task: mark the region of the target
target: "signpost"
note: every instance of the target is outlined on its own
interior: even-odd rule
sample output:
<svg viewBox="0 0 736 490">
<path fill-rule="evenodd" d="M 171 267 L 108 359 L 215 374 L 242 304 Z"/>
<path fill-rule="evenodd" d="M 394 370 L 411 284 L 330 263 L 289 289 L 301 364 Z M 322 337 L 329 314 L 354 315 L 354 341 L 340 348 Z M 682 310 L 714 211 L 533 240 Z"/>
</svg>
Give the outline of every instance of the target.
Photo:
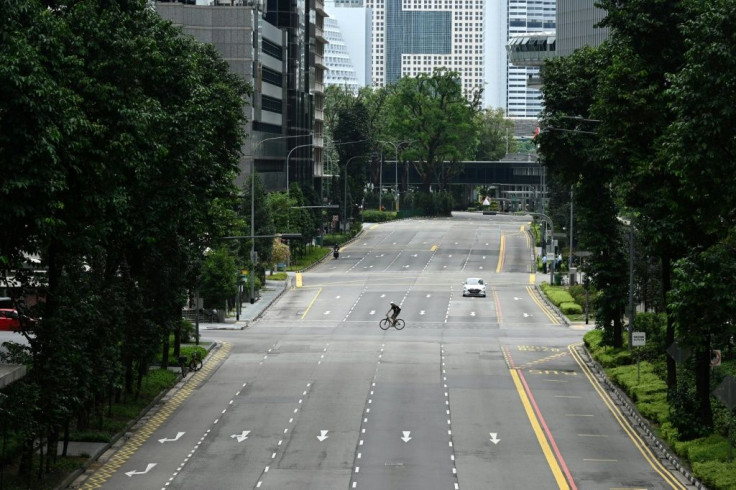
<svg viewBox="0 0 736 490">
<path fill-rule="evenodd" d="M 634 331 L 632 334 L 632 347 L 643 347 L 646 342 L 646 332 L 641 332 Z M 637 383 L 640 383 L 640 352 L 637 348 Z"/>
</svg>

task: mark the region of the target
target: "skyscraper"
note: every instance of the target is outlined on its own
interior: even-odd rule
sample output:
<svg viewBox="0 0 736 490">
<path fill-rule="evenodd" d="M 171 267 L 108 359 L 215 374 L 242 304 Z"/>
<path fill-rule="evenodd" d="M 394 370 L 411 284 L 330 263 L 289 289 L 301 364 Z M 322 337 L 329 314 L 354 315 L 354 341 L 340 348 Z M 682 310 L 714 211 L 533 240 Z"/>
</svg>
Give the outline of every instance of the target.
<svg viewBox="0 0 736 490">
<path fill-rule="evenodd" d="M 558 0 L 557 11 L 557 56 L 566 56 L 570 54 L 576 49 L 585 45 L 596 46 L 600 45 L 608 36 L 608 28 L 595 28 L 596 24 L 602 20 L 606 12 L 596 7 L 594 0 Z"/>
<path fill-rule="evenodd" d="M 547 31 L 553 36 L 556 26 L 556 0 L 507 0 L 508 12 L 507 38 L 511 38 L 526 33 L 539 33 Z M 506 112 L 508 116 L 518 118 L 537 117 L 542 108 L 542 100 L 541 93 L 538 89 L 529 87 L 529 81 L 539 77 L 539 66 L 515 66 L 509 61 L 507 74 L 507 97 Z"/>
<path fill-rule="evenodd" d="M 329 42 L 325 47 L 325 64 L 328 70 L 325 77 L 325 85 L 335 85 L 346 86 L 352 90 L 371 85 L 371 11 L 358 2 L 336 2 L 326 1 L 325 6 L 329 17 L 325 19 L 325 36 Z"/>
<path fill-rule="evenodd" d="M 431 73 L 435 68 L 444 67 L 459 72 L 464 94 L 469 95 L 484 85 L 484 0 L 366 0 L 365 5 L 373 10 L 372 86 L 380 87 L 391 83 L 403 76 L 415 76 L 421 73 Z"/>
</svg>

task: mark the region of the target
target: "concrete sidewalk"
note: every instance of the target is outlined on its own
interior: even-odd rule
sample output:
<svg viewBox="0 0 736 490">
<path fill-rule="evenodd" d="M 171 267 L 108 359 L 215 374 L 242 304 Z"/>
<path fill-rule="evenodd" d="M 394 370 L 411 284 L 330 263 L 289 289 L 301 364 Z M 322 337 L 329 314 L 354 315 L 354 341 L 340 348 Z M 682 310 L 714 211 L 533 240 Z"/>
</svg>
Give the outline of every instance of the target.
<svg viewBox="0 0 736 490">
<path fill-rule="evenodd" d="M 213 330 L 241 330 L 247 327 L 251 323 L 258 319 L 269 306 L 285 292 L 292 279 L 290 276 L 286 281 L 272 281 L 267 279 L 265 285 L 261 290 L 255 302 L 251 304 L 247 301 L 242 303 L 242 307 L 239 316 L 226 317 L 224 322 L 219 323 L 199 322 L 200 331 Z"/>
</svg>

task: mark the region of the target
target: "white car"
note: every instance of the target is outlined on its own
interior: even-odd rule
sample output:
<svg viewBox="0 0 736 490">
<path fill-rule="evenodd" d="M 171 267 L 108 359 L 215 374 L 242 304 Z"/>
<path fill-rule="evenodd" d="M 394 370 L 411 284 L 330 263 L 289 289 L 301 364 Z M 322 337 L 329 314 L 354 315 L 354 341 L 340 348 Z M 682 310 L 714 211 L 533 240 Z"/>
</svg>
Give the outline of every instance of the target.
<svg viewBox="0 0 736 490">
<path fill-rule="evenodd" d="M 463 284 L 463 296 L 477 296 L 486 297 L 486 287 L 482 278 L 467 278 Z"/>
</svg>

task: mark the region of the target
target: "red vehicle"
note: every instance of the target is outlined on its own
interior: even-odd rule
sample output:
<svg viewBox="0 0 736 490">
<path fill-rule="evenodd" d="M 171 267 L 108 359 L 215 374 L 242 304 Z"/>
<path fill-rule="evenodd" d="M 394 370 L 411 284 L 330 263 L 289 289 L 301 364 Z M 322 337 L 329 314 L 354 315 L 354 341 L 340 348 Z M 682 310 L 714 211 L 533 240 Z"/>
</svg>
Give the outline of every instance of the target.
<svg viewBox="0 0 736 490">
<path fill-rule="evenodd" d="M 0 311 L 0 330 L 7 331 L 18 331 L 20 328 L 20 321 L 18 313 L 15 309 L 2 308 Z"/>
</svg>

